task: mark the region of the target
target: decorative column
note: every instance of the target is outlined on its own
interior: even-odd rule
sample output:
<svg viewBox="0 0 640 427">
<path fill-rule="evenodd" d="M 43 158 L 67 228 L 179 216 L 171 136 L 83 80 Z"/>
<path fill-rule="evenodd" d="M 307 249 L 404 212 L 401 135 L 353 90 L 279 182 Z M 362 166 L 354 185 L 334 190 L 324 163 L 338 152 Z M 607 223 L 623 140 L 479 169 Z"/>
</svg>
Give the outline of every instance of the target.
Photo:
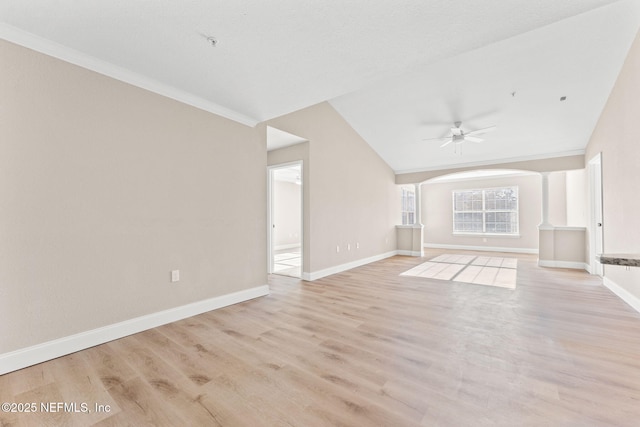
<svg viewBox="0 0 640 427">
<path fill-rule="evenodd" d="M 541 172 L 542 208 L 542 220 L 538 227 L 539 231 L 538 252 L 538 265 L 542 267 L 555 266 L 555 235 L 554 228 L 549 221 L 549 172 Z"/>
<path fill-rule="evenodd" d="M 415 222 L 413 226 L 413 237 L 412 254 L 415 256 L 424 256 L 424 236 L 423 232 L 424 226 L 421 220 L 421 183 L 416 183 L 418 184 L 414 184 L 415 188 Z"/>
<path fill-rule="evenodd" d="M 415 220 L 414 224 L 417 225 L 422 225 L 421 218 L 421 184 L 414 184 L 415 188 L 415 199 L 414 197 L 415 205 Z"/>
<path fill-rule="evenodd" d="M 549 172 L 540 172 L 542 180 L 541 182 L 542 186 L 541 188 L 542 192 L 542 220 L 539 225 L 539 229 L 547 229 L 553 226 L 549 223 Z"/>
</svg>

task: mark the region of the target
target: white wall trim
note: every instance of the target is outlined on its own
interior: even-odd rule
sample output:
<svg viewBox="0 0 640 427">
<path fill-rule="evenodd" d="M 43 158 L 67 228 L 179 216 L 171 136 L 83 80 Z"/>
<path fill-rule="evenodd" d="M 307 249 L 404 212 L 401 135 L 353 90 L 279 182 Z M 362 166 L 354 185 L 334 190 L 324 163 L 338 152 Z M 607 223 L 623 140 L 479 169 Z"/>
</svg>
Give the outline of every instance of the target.
<svg viewBox="0 0 640 427">
<path fill-rule="evenodd" d="M 556 260 L 538 260 L 538 266 L 542 267 L 559 268 L 563 268 L 584 270 L 588 270 L 588 264 L 581 262 L 560 261 Z"/>
<path fill-rule="evenodd" d="M 294 244 L 290 244 L 278 245 L 274 247 L 274 250 L 283 250 L 287 249 L 300 248 L 302 244 L 298 243 L 292 243 Z"/>
<path fill-rule="evenodd" d="M 621 286 L 606 277 L 603 277 L 603 284 L 616 295 L 637 311 L 640 312 L 640 299 L 634 295 L 629 292 Z"/>
<path fill-rule="evenodd" d="M 275 261 L 274 258 L 274 251 L 278 249 L 274 247 L 274 230 L 273 226 L 274 216 L 274 172 L 279 169 L 289 168 L 293 166 L 300 166 L 300 176 L 302 183 L 300 187 L 301 194 L 300 205 L 300 239 L 298 246 L 302 248 L 301 253 L 302 269 L 308 261 L 307 258 L 309 254 L 305 252 L 304 248 L 305 236 L 305 206 L 306 194 L 305 190 L 306 182 L 304 160 L 297 160 L 293 161 L 267 166 L 267 232 L 267 270 L 268 274 L 273 274 Z M 304 278 L 304 271 L 301 278 Z"/>
<path fill-rule="evenodd" d="M 516 234 L 496 233 L 485 233 L 479 232 L 481 233 L 467 232 L 452 232 L 451 236 L 458 237 L 483 237 L 500 238 L 513 239 L 517 239 L 521 238 L 521 234 L 517 233 Z"/>
<path fill-rule="evenodd" d="M 0 355 L 0 375 L 59 357 L 162 325 L 210 311 L 270 294 L 268 284 L 252 288 L 177 307 L 146 315 L 110 325 L 39 344 Z"/>
<path fill-rule="evenodd" d="M 604 236 L 602 227 L 598 227 L 597 223 L 603 224 L 603 187 L 602 152 L 598 152 L 593 158 L 589 160 L 586 166 L 588 175 L 588 197 L 589 201 L 588 236 L 589 243 L 588 248 L 588 260 L 590 265 L 591 273 L 602 276 L 604 275 L 604 270 L 603 266 L 599 261 L 597 255 L 604 252 Z"/>
<path fill-rule="evenodd" d="M 410 256 L 419 257 L 423 255 L 421 252 L 417 251 L 401 250 L 397 250 L 396 253 L 396 255 L 406 256 Z"/>
<path fill-rule="evenodd" d="M 582 226 L 554 226 L 556 225 L 552 226 L 554 230 L 563 231 L 586 231 L 588 227 Z"/>
<path fill-rule="evenodd" d="M 507 252 L 518 253 L 537 254 L 539 249 L 533 248 L 522 248 L 500 247 L 481 246 L 461 245 L 440 244 L 428 243 L 424 243 L 425 248 L 464 250 L 484 251 L 495 252 Z"/>
<path fill-rule="evenodd" d="M 259 122 L 254 119 L 193 94 L 152 79 L 116 65 L 96 58 L 68 47 L 19 29 L 4 23 L 0 23 L 0 38 L 47 55 L 132 85 L 217 115 L 253 127 Z"/>
<path fill-rule="evenodd" d="M 389 252 L 358 260 L 317 271 L 309 273 L 303 272 L 302 279 L 308 281 L 312 281 L 334 274 L 346 271 L 351 269 L 387 258 L 398 254 L 398 251 L 391 251 Z"/>
</svg>

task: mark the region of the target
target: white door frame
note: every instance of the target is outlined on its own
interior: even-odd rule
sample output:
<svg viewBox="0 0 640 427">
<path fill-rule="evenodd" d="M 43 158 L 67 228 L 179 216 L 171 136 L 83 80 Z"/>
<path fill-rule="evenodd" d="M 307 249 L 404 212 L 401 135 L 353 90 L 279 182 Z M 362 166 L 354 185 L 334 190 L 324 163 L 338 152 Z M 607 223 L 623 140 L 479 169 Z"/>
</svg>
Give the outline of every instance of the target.
<svg viewBox="0 0 640 427">
<path fill-rule="evenodd" d="M 304 233 L 304 189 L 304 169 L 303 160 L 271 165 L 267 167 L 267 176 L 268 192 L 267 199 L 268 207 L 267 212 L 268 216 L 267 227 L 267 254 L 268 258 L 267 262 L 268 270 L 268 274 L 272 274 L 274 270 L 274 263 L 273 232 L 274 227 L 273 220 L 274 215 L 273 196 L 273 183 L 274 172 L 279 169 L 289 168 L 293 166 L 300 166 L 300 178 L 301 182 L 300 189 L 301 193 L 300 206 L 300 221 L 301 265 L 300 269 L 302 278 L 302 274 L 304 263 L 304 242 L 305 238 Z"/>
<path fill-rule="evenodd" d="M 603 216 L 603 202 L 602 179 L 602 155 L 599 153 L 588 162 L 588 172 L 590 201 L 589 244 L 590 253 L 589 266 L 590 273 L 603 277 L 603 266 L 597 259 L 597 255 L 602 253 L 604 249 Z"/>
</svg>

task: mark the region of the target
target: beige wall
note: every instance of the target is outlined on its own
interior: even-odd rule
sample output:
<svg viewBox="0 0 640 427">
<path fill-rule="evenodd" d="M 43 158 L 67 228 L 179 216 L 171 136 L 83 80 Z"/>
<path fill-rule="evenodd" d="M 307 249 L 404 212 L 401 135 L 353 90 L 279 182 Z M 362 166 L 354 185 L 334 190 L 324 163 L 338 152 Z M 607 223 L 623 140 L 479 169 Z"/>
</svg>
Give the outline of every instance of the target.
<svg viewBox="0 0 640 427">
<path fill-rule="evenodd" d="M 539 237 L 539 261 L 543 266 L 575 268 L 584 269 L 585 255 L 585 232 L 584 228 L 578 227 L 559 227 L 559 228 L 540 230 Z"/>
<path fill-rule="evenodd" d="M 1 40 L 0 45 L 0 354 L 154 312 L 266 284 L 266 149 L 263 136 L 253 129 Z M 181 270 L 180 283 L 169 283 L 171 269 Z"/>
<path fill-rule="evenodd" d="M 587 176 L 585 168 L 580 170 L 566 171 L 566 190 L 567 226 L 581 226 L 585 227 L 587 223 L 588 202 L 587 197 Z"/>
<path fill-rule="evenodd" d="M 400 225 L 396 227 L 397 245 L 398 250 L 406 253 L 409 252 L 413 252 L 414 246 L 413 238 L 414 232 L 414 228 L 410 225 Z"/>
<path fill-rule="evenodd" d="M 581 229 L 576 230 L 566 229 L 556 229 L 554 232 L 554 259 L 561 261 L 576 262 L 583 263 L 585 260 L 584 254 L 585 240 L 585 231 Z"/>
<path fill-rule="evenodd" d="M 305 167 L 305 197 L 309 202 L 308 211 L 303 217 L 308 219 L 308 232 L 305 224 L 305 243 L 309 243 L 307 272 L 314 272 L 386 253 L 396 249 L 395 226 L 399 220 L 399 211 L 394 173 L 390 168 L 329 104 L 325 102 L 269 121 L 265 123 L 308 140 L 308 161 Z M 283 161 L 298 160 L 285 148 L 286 155 L 278 156 Z M 269 163 L 276 162 L 276 154 L 270 154 Z M 336 252 L 336 246 L 340 246 L 340 253 Z M 349 243 L 352 250 L 346 250 Z M 356 249 L 357 242 L 361 247 Z"/>
<path fill-rule="evenodd" d="M 273 207 L 274 241 L 273 243 L 276 249 L 282 246 L 290 247 L 293 245 L 300 245 L 301 241 L 301 185 L 286 181 L 275 181 L 272 188 L 274 204 Z"/>
<path fill-rule="evenodd" d="M 640 115 L 640 36 L 637 36 L 622 69 L 612 92 L 590 139 L 585 157 L 587 161 L 591 159 L 598 153 L 602 152 L 603 183 L 603 213 L 604 251 L 610 253 L 640 253 L 640 176 L 640 127 L 637 122 Z M 614 266 L 605 266 L 605 276 L 636 297 L 640 299 L 640 268 L 632 268 L 627 271 L 624 267 Z"/>
<path fill-rule="evenodd" d="M 537 250 L 538 246 L 538 226 L 541 220 L 541 177 L 537 175 L 530 175 L 436 183 L 426 183 L 422 185 L 422 222 L 425 226 L 424 233 L 424 244 L 509 248 Z M 519 186 L 519 205 L 520 237 L 468 236 L 453 236 L 452 199 L 452 191 L 464 189 L 489 188 L 503 186 Z"/>
<path fill-rule="evenodd" d="M 566 181 L 566 174 L 563 170 L 562 172 L 549 173 L 549 222 L 555 226 L 562 226 L 567 225 L 567 204 Z M 538 181 L 542 181 L 540 177 Z"/>
</svg>

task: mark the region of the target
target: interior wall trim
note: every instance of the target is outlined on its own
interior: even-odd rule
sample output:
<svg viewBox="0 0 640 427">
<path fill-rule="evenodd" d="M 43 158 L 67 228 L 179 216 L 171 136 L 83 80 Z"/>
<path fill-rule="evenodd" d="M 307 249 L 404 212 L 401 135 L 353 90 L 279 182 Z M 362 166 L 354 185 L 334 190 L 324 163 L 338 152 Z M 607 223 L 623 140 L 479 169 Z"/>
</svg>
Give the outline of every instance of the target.
<svg viewBox="0 0 640 427">
<path fill-rule="evenodd" d="M 295 243 L 291 244 L 286 244 L 274 246 L 274 250 L 283 250 L 288 249 L 301 248 L 301 243 Z"/>
<path fill-rule="evenodd" d="M 407 256 L 419 257 L 423 255 L 423 254 L 418 251 L 402 250 L 397 250 L 396 253 L 396 255 Z"/>
<path fill-rule="evenodd" d="M 357 260 L 347 263 L 309 273 L 305 272 L 302 273 L 302 279 L 306 281 L 312 281 L 334 274 L 346 271 L 354 268 L 397 255 L 399 251 L 396 250 Z"/>
<path fill-rule="evenodd" d="M 538 260 L 538 264 L 540 267 L 561 268 L 575 269 L 584 270 L 588 271 L 588 265 L 583 262 L 576 262 L 553 260 Z"/>
<path fill-rule="evenodd" d="M 502 247 L 482 246 L 460 245 L 439 244 L 431 243 L 424 243 L 425 248 L 439 249 L 468 250 L 480 251 L 499 252 L 525 253 L 530 254 L 537 254 L 539 249 L 533 248 L 524 248 Z"/>
<path fill-rule="evenodd" d="M 117 339 L 159 326 L 210 311 L 263 296 L 270 294 L 268 284 L 256 287 L 200 301 L 150 314 L 91 330 L 46 342 L 0 355 L 0 375 L 40 363 Z"/>
<path fill-rule="evenodd" d="M 640 299 L 634 295 L 629 292 L 621 286 L 605 276 L 603 279 L 603 285 L 605 286 L 634 309 L 638 312 L 640 312 Z"/>
</svg>

